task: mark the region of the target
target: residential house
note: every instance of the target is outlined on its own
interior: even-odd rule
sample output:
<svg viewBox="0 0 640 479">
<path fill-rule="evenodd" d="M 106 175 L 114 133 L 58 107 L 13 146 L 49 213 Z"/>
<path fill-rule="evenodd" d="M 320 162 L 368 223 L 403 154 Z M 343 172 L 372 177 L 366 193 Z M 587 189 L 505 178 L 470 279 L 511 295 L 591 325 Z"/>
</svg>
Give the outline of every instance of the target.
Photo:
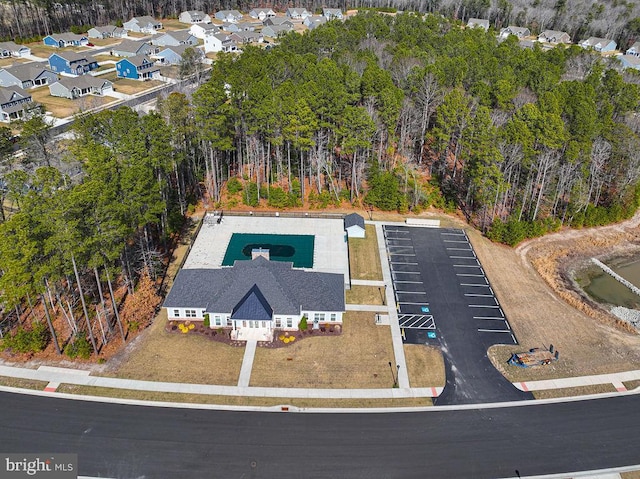
<svg viewBox="0 0 640 479">
<path fill-rule="evenodd" d="M 153 40 L 153 44 L 157 46 L 167 46 L 190 45 L 198 45 L 198 40 L 195 36 L 191 34 L 189 30 L 180 30 L 166 33 Z"/>
<path fill-rule="evenodd" d="M 275 25 L 273 26 L 266 26 L 262 29 L 262 33 L 264 37 L 276 38 L 280 36 L 284 35 L 292 31 L 293 31 L 293 27 L 290 27 L 286 25 Z"/>
<path fill-rule="evenodd" d="M 239 11 L 235 10 L 222 10 L 215 13 L 215 18 L 224 22 L 233 23 L 237 23 L 242 20 L 243 16 Z"/>
<path fill-rule="evenodd" d="M 192 48 L 195 53 L 199 56 L 197 57 L 202 57 L 203 53 L 201 49 L 192 47 L 191 45 L 181 45 L 177 46 L 168 46 L 164 48 L 160 49 L 160 51 L 152 56 L 159 64 L 166 65 L 176 65 L 180 63 L 182 59 L 184 53 L 187 48 Z"/>
<path fill-rule="evenodd" d="M 210 35 L 205 38 L 205 52 L 233 52 L 238 50 L 236 42 L 232 39 L 230 35 L 223 33 L 219 33 Z"/>
<path fill-rule="evenodd" d="M 200 23 L 202 24 L 195 24 L 190 27 L 189 32 L 194 36 L 199 39 L 203 39 L 204 40 L 206 36 L 212 34 L 221 32 L 221 26 L 212 24 L 206 24 Z"/>
<path fill-rule="evenodd" d="M 233 340 L 244 340 L 251 338 L 270 341 L 277 330 L 298 331 L 300 322 L 305 318 L 309 326 L 315 329 L 326 326 L 341 325 L 345 306 L 344 275 L 296 269 L 288 262 L 270 261 L 261 255 L 250 261 L 236 261 L 232 267 L 216 269 L 183 269 L 179 272 L 163 305 L 170 321 L 180 320 L 203 321 L 207 316 L 211 329 L 226 329 Z"/>
<path fill-rule="evenodd" d="M 154 34 L 159 30 L 163 28 L 163 24 L 159 21 L 150 16 L 141 16 L 139 17 L 134 17 L 128 21 L 123 24 L 123 29 L 128 32 L 130 31 L 140 33 L 147 33 Z"/>
<path fill-rule="evenodd" d="M 143 81 L 152 79 L 153 77 L 158 76 L 160 72 L 159 69 L 151 59 L 145 55 L 138 55 L 119 60 L 116 64 L 116 73 L 118 78 L 124 78 Z"/>
<path fill-rule="evenodd" d="M 560 31 L 547 30 L 543 32 L 538 36 L 538 42 L 542 42 L 558 44 L 571 44 L 571 39 L 568 33 Z"/>
<path fill-rule="evenodd" d="M 122 38 L 126 35 L 126 31 L 122 28 L 111 25 L 107 25 L 105 26 L 99 26 L 89 29 L 87 34 L 89 38 L 97 38 L 101 39 L 112 38 Z"/>
<path fill-rule="evenodd" d="M 579 46 L 585 49 L 592 49 L 598 52 L 611 52 L 615 51 L 617 47 L 617 43 L 613 40 L 595 37 L 591 37 L 578 43 Z"/>
<path fill-rule="evenodd" d="M 143 41 L 129 40 L 123 40 L 120 44 L 116 45 L 112 48 L 111 53 L 113 56 L 124 57 L 130 57 L 138 55 L 147 55 L 155 53 L 155 48 L 151 45 Z"/>
<path fill-rule="evenodd" d="M 640 42 L 635 42 L 626 52 L 627 56 L 628 55 L 640 56 Z"/>
<path fill-rule="evenodd" d="M 263 22 L 263 26 L 279 26 L 284 25 L 292 29 L 293 29 L 294 25 L 289 19 L 281 17 L 276 17 L 267 19 Z"/>
<path fill-rule="evenodd" d="M 31 49 L 24 45 L 19 45 L 11 41 L 5 42 L 0 42 L 0 57 L 10 57 L 8 56 L 17 57 L 25 57 L 31 55 Z"/>
<path fill-rule="evenodd" d="M 234 33 L 230 35 L 231 39 L 237 44 L 263 43 L 264 39 L 263 34 L 261 33 L 249 31 L 242 31 L 240 32 Z"/>
<path fill-rule="evenodd" d="M 80 46 L 85 45 L 89 43 L 87 35 L 80 35 L 72 33 L 63 33 L 61 34 L 57 34 L 47 35 L 43 40 L 44 45 L 53 47 L 57 48 L 61 48 L 75 46 Z"/>
<path fill-rule="evenodd" d="M 632 68 L 640 71 L 640 56 L 631 54 L 626 54 L 619 57 L 621 63 L 624 68 Z"/>
<path fill-rule="evenodd" d="M 323 12 L 322 15 L 329 20 L 335 19 L 342 20 L 343 18 L 343 13 L 341 9 L 337 8 L 323 8 Z"/>
<path fill-rule="evenodd" d="M 270 8 L 257 8 L 250 11 L 249 14 L 251 18 L 258 19 L 263 22 L 266 18 L 275 17 L 276 13 Z"/>
<path fill-rule="evenodd" d="M 15 86 L 25 89 L 43 86 L 58 80 L 58 75 L 44 67 L 40 62 L 33 62 L 32 63 L 16 64 L 10 67 L 0 69 L 0 86 L 6 87 Z"/>
<path fill-rule="evenodd" d="M 312 15 L 304 8 L 288 8 L 286 11 L 286 16 L 291 19 L 296 19 L 305 20 L 308 16 Z"/>
<path fill-rule="evenodd" d="M 103 78 L 96 77 L 89 75 L 84 75 L 77 77 L 64 77 L 49 86 L 50 94 L 52 96 L 74 99 L 88 95 L 95 95 L 100 96 L 113 91 L 113 85 L 110 81 Z"/>
<path fill-rule="evenodd" d="M 352 213 L 344 217 L 344 228 L 347 233 L 347 238 L 365 238 L 365 223 L 364 218 L 356 213 Z"/>
<path fill-rule="evenodd" d="M 510 26 L 501 29 L 499 34 L 500 38 L 505 39 L 509 36 L 513 35 L 519 38 L 519 39 L 530 36 L 531 34 L 529 29 L 525 27 Z"/>
<path fill-rule="evenodd" d="M 312 15 L 314 16 L 309 16 L 304 20 L 303 24 L 310 30 L 312 30 L 321 25 L 327 22 L 327 17 L 319 15 Z"/>
<path fill-rule="evenodd" d="M 82 75 L 94 69 L 98 68 L 98 62 L 90 55 L 76 53 L 76 52 L 69 51 L 67 52 L 59 52 L 51 54 L 48 60 L 51 70 L 57 73 L 63 73 L 71 75 Z"/>
<path fill-rule="evenodd" d="M 485 30 L 486 31 L 488 31 L 490 25 L 489 20 L 485 19 L 470 18 L 467 23 L 467 27 L 472 28 L 481 28 Z"/>
<path fill-rule="evenodd" d="M 202 23 L 206 24 L 211 23 L 211 17 L 203 11 L 194 10 L 189 11 L 185 11 L 180 13 L 179 17 L 179 21 L 183 23 L 195 24 Z"/>
<path fill-rule="evenodd" d="M 26 92 L 21 88 L 16 86 L 11 86 L 9 87 L 0 87 L 0 121 L 5 123 L 20 119 L 25 116 L 25 110 L 28 109 L 32 101 L 31 95 Z"/>
</svg>

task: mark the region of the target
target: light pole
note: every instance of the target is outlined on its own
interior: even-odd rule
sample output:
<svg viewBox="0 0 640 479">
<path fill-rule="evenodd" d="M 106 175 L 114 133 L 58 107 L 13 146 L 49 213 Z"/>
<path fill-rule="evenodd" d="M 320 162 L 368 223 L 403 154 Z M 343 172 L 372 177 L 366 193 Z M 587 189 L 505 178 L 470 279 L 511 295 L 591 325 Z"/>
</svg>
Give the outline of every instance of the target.
<svg viewBox="0 0 640 479">
<path fill-rule="evenodd" d="M 396 364 L 396 370 L 394 374 L 394 369 L 392 365 L 392 362 L 388 362 L 391 371 L 393 383 L 393 388 L 397 388 L 398 386 L 398 374 L 400 366 Z"/>
</svg>

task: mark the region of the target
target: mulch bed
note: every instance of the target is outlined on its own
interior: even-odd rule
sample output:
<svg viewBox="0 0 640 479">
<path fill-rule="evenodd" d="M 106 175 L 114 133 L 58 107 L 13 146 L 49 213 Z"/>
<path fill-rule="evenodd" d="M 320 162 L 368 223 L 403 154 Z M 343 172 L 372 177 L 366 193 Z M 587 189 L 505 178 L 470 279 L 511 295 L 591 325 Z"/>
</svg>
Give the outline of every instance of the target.
<svg viewBox="0 0 640 479">
<path fill-rule="evenodd" d="M 205 337 L 210 340 L 226 344 L 237 347 L 245 347 L 246 341 L 231 340 L 229 329 L 221 328 L 217 330 L 206 327 L 201 322 L 177 321 L 168 321 L 165 330 L 170 333 L 181 334 L 197 334 Z M 306 338 L 322 336 L 336 336 L 341 334 L 342 328 L 339 324 L 314 329 L 309 329 L 305 331 L 296 331 L 282 332 L 278 330 L 274 330 L 274 339 L 272 342 L 258 341 L 258 347 L 271 348 L 278 348 L 288 346 Z M 188 326 L 193 325 L 193 328 L 189 329 L 187 333 L 183 333 L 177 324 L 182 323 Z M 281 340 L 279 336 L 283 336 L 288 341 Z M 296 338 L 292 342 L 290 338 Z"/>
</svg>

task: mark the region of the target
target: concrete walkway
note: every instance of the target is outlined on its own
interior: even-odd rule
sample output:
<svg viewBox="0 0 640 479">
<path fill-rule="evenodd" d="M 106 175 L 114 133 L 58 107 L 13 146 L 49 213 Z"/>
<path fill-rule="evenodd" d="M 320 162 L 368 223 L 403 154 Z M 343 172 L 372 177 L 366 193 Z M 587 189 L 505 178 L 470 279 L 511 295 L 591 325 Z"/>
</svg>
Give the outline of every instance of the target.
<svg viewBox="0 0 640 479">
<path fill-rule="evenodd" d="M 625 372 L 577 377 L 521 382 L 513 382 L 514 386 L 523 391 L 534 391 L 567 388 L 605 384 L 611 384 L 620 392 L 628 391 L 622 382 L 640 380 L 640 370 L 634 370 Z"/>
<path fill-rule="evenodd" d="M 0 365 L 0 376 L 44 381 L 49 383 L 66 384 L 146 391 L 231 396 L 271 397 L 284 398 L 347 399 L 377 399 L 416 398 L 437 397 L 442 391 L 443 387 L 368 389 L 326 389 L 280 388 L 228 386 L 215 385 L 161 382 L 92 376 L 89 371 L 61 368 L 50 368 L 43 366 L 37 369 L 30 369 Z"/>
<path fill-rule="evenodd" d="M 245 351 L 239 377 L 238 383 L 238 387 L 247 387 L 249 386 L 253 363 L 257 346 L 257 340 L 253 339 L 250 339 L 246 341 Z"/>
<path fill-rule="evenodd" d="M 380 280 L 366 280 L 352 279 L 351 281 L 351 285 L 382 287 L 386 286 L 384 281 Z"/>
<path fill-rule="evenodd" d="M 384 305 L 373 305 L 351 304 L 346 304 L 345 307 L 347 311 L 356 311 L 379 312 L 387 312 L 389 308 Z"/>
<path fill-rule="evenodd" d="M 409 388 L 410 386 L 404 351 L 402 338 L 398 320 L 395 299 L 392 286 L 385 288 L 387 310 L 389 317 L 393 347 L 395 358 L 395 362 L 399 367 L 397 371 L 398 382 L 400 389 Z M 389 266 L 384 235 L 382 227 L 382 223 L 375 222 L 379 253 L 383 276 L 383 284 L 392 285 L 390 268 Z"/>
</svg>

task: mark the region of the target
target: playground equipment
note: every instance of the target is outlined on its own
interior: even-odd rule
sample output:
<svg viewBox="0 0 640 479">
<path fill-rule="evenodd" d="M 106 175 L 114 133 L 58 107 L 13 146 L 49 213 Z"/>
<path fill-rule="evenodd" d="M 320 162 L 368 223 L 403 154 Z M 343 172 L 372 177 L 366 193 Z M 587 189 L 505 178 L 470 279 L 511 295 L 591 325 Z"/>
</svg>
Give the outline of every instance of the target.
<svg viewBox="0 0 640 479">
<path fill-rule="evenodd" d="M 554 361 L 557 361 L 559 357 L 559 353 L 556 349 L 555 352 L 552 343 L 548 349 L 538 348 L 529 349 L 529 352 L 519 353 L 513 353 L 508 362 L 508 364 L 520 367 L 527 368 L 536 366 L 547 365 Z"/>
</svg>

